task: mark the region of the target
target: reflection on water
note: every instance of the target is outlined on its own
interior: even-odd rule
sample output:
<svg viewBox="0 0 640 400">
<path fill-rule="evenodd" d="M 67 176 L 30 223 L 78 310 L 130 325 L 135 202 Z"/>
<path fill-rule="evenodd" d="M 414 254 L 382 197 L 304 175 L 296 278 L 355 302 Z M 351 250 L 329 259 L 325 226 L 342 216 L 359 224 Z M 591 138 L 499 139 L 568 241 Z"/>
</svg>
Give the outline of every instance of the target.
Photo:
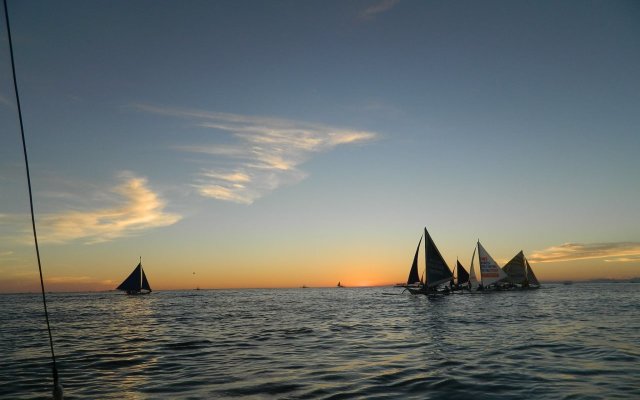
<svg viewBox="0 0 640 400">
<path fill-rule="evenodd" d="M 67 398 L 92 398 L 113 399 L 257 397 L 314 398 L 388 397 L 484 399 L 509 398 L 640 398 L 640 318 L 638 284 L 550 285 L 537 291 L 459 295 L 433 300 L 421 296 L 399 295 L 400 290 L 391 288 L 353 289 L 232 290 L 176 292 L 156 292 L 148 296 L 125 296 L 119 293 L 55 294 L 49 297 L 56 350 Z M 49 398 L 50 370 L 41 306 L 38 295 L 0 295 L 0 398 Z"/>
</svg>

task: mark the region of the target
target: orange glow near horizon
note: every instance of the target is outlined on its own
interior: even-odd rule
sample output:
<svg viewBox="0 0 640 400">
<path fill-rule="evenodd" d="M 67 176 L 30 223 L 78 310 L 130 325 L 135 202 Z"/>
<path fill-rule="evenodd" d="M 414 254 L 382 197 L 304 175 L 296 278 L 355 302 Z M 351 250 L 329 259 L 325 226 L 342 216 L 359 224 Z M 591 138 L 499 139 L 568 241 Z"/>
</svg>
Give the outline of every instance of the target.
<svg viewBox="0 0 640 400">
<path fill-rule="evenodd" d="M 224 289 L 255 288 L 296 288 L 304 286 L 311 287 L 335 287 L 339 281 L 344 287 L 364 287 L 393 285 L 405 280 L 409 265 L 397 265 L 381 264 L 373 266 L 355 266 L 349 263 L 324 268 L 314 267 L 301 272 L 297 268 L 285 267 L 240 268 L 220 270 L 201 270 L 194 274 L 193 268 L 185 268 L 177 271 L 165 265 L 156 265 L 147 263 L 145 270 L 153 290 Z M 640 276 L 640 269 L 638 263 L 625 262 L 614 265 L 603 260 L 575 261 L 556 263 L 531 263 L 539 281 L 583 281 L 595 279 L 628 279 Z M 54 292 L 83 291 L 105 291 L 112 290 L 129 274 L 130 270 L 121 268 L 117 277 L 113 272 L 106 276 L 73 276 L 48 276 L 45 272 L 45 286 L 47 291 Z M 35 292 L 40 290 L 37 271 L 0 282 L 0 292 Z"/>
</svg>

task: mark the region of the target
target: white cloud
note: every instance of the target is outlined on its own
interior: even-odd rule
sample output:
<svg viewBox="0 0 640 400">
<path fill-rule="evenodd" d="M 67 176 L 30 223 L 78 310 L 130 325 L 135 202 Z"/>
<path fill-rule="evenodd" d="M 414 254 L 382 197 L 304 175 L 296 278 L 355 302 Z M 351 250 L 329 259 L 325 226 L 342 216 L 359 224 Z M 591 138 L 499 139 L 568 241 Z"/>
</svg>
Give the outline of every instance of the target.
<svg viewBox="0 0 640 400">
<path fill-rule="evenodd" d="M 198 126 L 216 131 L 229 133 L 233 142 L 229 144 L 229 137 L 215 136 L 211 139 L 221 143 L 175 147 L 182 151 L 210 155 L 210 167 L 202 169 L 193 184 L 201 196 L 245 204 L 250 204 L 259 198 L 284 185 L 297 183 L 308 175 L 298 167 L 316 153 L 330 150 L 341 145 L 365 142 L 376 138 L 375 132 L 334 127 L 284 119 L 233 114 L 157 107 L 145 105 L 136 105 L 137 109 L 148 112 L 191 119 Z"/>
<path fill-rule="evenodd" d="M 175 223 L 181 219 L 180 215 L 164 212 L 165 202 L 154 192 L 148 188 L 146 179 L 125 174 L 122 177 L 123 182 L 111 190 L 115 197 L 112 201 L 116 204 L 102 208 L 78 211 L 67 211 L 43 214 L 37 218 L 37 224 L 39 240 L 44 243 L 62 243 L 80 239 L 88 243 L 97 243 L 135 234 L 148 229 L 171 225 Z"/>
<path fill-rule="evenodd" d="M 579 243 L 567 243 L 557 246 L 553 246 L 541 251 L 533 253 L 528 259 L 533 262 L 559 262 L 590 259 L 602 259 L 609 258 L 603 261 L 610 262 L 621 262 L 640 261 L 640 243 L 636 242 L 613 242 L 611 243 L 589 243 L 585 244 Z"/>
</svg>

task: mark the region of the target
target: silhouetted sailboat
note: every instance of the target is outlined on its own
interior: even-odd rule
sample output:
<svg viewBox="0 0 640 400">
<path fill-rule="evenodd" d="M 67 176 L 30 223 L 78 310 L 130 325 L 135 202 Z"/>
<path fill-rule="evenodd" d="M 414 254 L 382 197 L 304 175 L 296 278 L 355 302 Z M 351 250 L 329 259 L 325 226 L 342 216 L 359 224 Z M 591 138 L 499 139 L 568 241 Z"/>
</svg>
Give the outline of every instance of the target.
<svg viewBox="0 0 640 400">
<path fill-rule="evenodd" d="M 424 229 L 425 267 L 424 283 L 420 282 L 417 271 L 418 255 L 420 247 L 420 240 L 409 275 L 408 284 L 404 287 L 412 294 L 436 294 L 436 288 L 443 283 L 448 282 L 452 279 L 452 273 L 425 227 Z M 418 281 L 418 286 L 413 285 Z"/>
<path fill-rule="evenodd" d="M 115 289 L 124 291 L 130 295 L 147 294 L 151 293 L 152 289 L 151 289 L 148 281 L 141 264 L 141 259 L 139 263 L 135 268 L 131 274 Z"/>
<path fill-rule="evenodd" d="M 342 285 L 341 285 L 340 281 L 338 282 L 336 287 L 341 288 L 345 287 Z"/>
<path fill-rule="evenodd" d="M 514 285 L 520 285 L 521 288 L 538 288 L 540 285 L 527 260 L 522 251 L 521 251 L 513 257 L 502 269 L 506 272 L 508 282 Z"/>
</svg>

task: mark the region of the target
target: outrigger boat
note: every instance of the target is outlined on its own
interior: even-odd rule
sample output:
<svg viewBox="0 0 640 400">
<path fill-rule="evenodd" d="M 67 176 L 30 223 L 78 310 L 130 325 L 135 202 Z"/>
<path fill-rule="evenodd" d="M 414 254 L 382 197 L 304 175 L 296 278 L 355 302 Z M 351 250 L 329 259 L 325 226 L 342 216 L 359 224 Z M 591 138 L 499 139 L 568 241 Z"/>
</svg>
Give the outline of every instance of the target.
<svg viewBox="0 0 640 400">
<path fill-rule="evenodd" d="M 519 251 L 502 269 L 507 273 L 507 283 L 517 289 L 536 289 L 540 287 L 540 284 L 535 275 L 522 251 Z"/>
<path fill-rule="evenodd" d="M 412 294 L 422 294 L 430 296 L 449 294 L 449 290 L 438 290 L 438 286 L 451 281 L 454 276 L 448 266 L 425 227 L 424 234 L 419 241 L 407 281 L 407 284 L 403 287 Z M 425 265 L 424 281 L 419 278 L 418 269 L 418 255 L 423 237 L 424 237 Z"/>
</svg>

